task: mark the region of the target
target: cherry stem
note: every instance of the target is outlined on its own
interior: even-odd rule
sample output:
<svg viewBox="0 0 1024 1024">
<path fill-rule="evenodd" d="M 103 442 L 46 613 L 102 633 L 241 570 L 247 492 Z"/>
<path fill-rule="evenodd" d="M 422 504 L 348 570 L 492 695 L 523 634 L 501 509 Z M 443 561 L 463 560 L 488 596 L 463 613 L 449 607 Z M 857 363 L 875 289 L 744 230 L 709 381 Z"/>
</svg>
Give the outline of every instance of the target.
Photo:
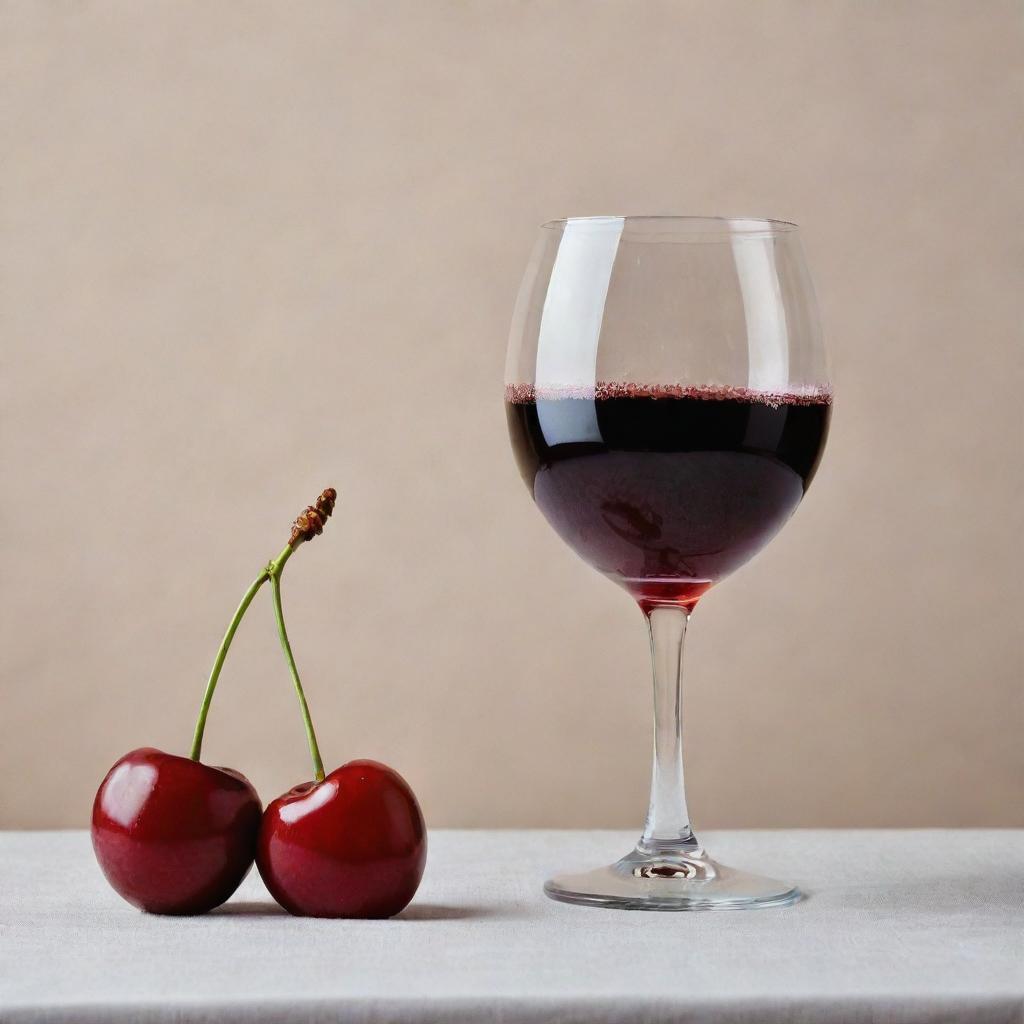
<svg viewBox="0 0 1024 1024">
<path fill-rule="evenodd" d="M 215 689 L 228 651 L 240 622 L 258 591 L 271 577 L 270 572 L 271 566 L 267 566 L 254 581 L 245 594 L 234 615 L 223 638 L 212 668 L 204 695 L 196 725 L 190 755 L 191 760 L 199 762 L 206 722 Z"/>
<path fill-rule="evenodd" d="M 316 780 L 320 782 L 324 780 L 325 774 L 311 717 L 285 626 L 282 606 L 280 580 L 286 563 L 302 540 L 295 543 L 289 543 L 276 558 L 267 565 L 245 593 L 231 621 L 219 647 L 207 684 L 196 725 L 190 755 L 191 760 L 199 762 L 207 718 L 214 693 L 225 659 L 238 627 L 259 589 L 268 581 L 272 581 L 273 603 L 281 645 L 291 674 L 304 723 Z"/>
<path fill-rule="evenodd" d="M 280 580 L 284 566 L 295 549 L 289 544 L 267 570 L 271 579 L 274 610 L 282 649 L 290 671 L 304 723 L 316 782 L 323 782 L 325 774 L 311 717 L 285 626 L 282 604 Z"/>
</svg>

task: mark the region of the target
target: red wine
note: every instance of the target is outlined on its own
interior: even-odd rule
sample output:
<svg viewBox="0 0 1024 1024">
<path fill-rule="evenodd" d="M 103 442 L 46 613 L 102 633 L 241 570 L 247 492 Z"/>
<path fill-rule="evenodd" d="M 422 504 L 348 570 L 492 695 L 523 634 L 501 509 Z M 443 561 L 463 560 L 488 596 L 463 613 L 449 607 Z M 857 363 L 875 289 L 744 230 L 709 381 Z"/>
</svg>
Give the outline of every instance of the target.
<svg viewBox="0 0 1024 1024">
<path fill-rule="evenodd" d="M 669 602 L 691 606 L 713 584 L 746 562 L 774 536 L 798 505 L 818 466 L 827 434 L 831 410 L 831 393 L 767 394 L 740 389 L 608 384 L 589 389 L 534 389 L 531 384 L 506 387 L 506 409 L 513 447 L 521 472 L 538 506 L 559 535 L 586 561 L 627 588 L 645 608 Z"/>
</svg>

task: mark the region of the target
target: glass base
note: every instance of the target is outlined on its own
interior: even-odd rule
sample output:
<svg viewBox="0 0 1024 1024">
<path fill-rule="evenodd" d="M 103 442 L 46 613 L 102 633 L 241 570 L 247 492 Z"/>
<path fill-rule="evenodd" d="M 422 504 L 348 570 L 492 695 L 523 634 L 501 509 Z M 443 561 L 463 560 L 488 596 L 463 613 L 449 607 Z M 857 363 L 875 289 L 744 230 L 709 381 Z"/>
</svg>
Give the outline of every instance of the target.
<svg viewBox="0 0 1024 1024">
<path fill-rule="evenodd" d="M 568 903 L 627 910 L 675 911 L 747 909 L 790 905 L 802 898 L 799 890 L 786 883 L 719 865 L 700 850 L 677 852 L 646 852 L 639 847 L 611 866 L 576 874 L 559 875 L 545 882 L 544 891 L 552 899 Z"/>
</svg>

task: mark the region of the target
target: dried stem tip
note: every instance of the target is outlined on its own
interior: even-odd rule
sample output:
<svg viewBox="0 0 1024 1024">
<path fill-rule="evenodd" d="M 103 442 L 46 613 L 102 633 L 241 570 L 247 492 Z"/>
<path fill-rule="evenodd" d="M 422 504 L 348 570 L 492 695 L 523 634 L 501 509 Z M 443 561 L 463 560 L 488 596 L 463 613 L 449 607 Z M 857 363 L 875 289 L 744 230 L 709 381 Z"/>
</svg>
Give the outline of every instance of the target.
<svg viewBox="0 0 1024 1024">
<path fill-rule="evenodd" d="M 324 525 L 334 510 L 337 497 L 336 489 L 329 487 L 323 491 L 316 501 L 315 505 L 307 507 L 296 519 L 293 525 L 289 543 L 293 547 L 322 533 Z"/>
</svg>

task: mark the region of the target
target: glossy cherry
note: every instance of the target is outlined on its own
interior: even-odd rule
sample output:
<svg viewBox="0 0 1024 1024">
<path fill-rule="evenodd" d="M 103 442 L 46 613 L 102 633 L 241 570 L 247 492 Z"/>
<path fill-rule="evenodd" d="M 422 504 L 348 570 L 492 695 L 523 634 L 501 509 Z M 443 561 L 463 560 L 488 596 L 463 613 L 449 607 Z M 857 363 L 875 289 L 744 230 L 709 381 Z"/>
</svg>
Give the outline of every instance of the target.
<svg viewBox="0 0 1024 1024">
<path fill-rule="evenodd" d="M 99 788 L 93 805 L 91 833 L 95 855 L 108 882 L 126 901 L 148 912 L 163 914 L 201 914 L 221 904 L 231 896 L 252 866 L 261 819 L 261 803 L 255 790 L 244 776 L 229 769 L 217 768 L 151 748 L 141 748 L 128 753 L 113 765 Z"/>
<path fill-rule="evenodd" d="M 426 834 L 423 816 L 414 794 L 403 778 L 391 768 L 371 760 L 354 760 L 335 770 L 320 782 L 302 784 L 270 803 L 264 814 L 258 842 L 257 866 L 272 896 L 291 914 L 319 917 L 384 918 L 398 914 L 414 896 L 422 877 L 426 856 Z"/>
</svg>

